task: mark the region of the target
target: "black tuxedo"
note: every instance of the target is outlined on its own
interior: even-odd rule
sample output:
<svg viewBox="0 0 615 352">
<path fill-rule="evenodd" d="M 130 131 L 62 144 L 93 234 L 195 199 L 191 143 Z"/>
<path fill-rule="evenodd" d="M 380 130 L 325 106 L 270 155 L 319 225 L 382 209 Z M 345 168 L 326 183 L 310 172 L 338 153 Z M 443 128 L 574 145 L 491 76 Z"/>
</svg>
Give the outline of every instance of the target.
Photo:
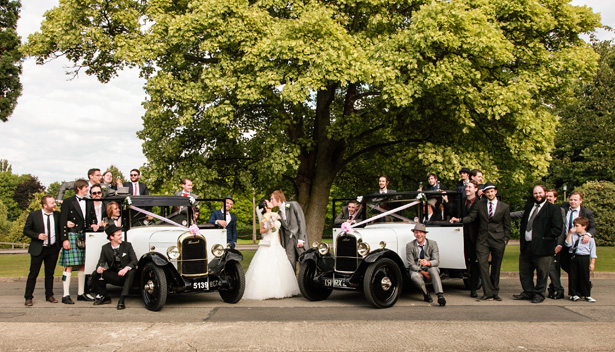
<svg viewBox="0 0 615 352">
<path fill-rule="evenodd" d="M 531 233 L 531 239 L 526 239 L 526 231 L 529 225 L 529 220 L 535 210 L 535 203 L 531 203 L 525 206 L 520 228 L 520 238 L 521 252 L 519 258 L 519 276 L 523 291 L 522 295 L 526 298 L 535 298 L 545 300 L 549 272 L 555 251 L 558 239 L 561 235 L 562 229 L 562 215 L 560 207 L 545 200 L 543 204 L 538 211 L 534 218 Z M 536 282 L 534 285 L 534 271 L 536 274 Z"/>
<path fill-rule="evenodd" d="M 139 195 L 149 195 L 149 193 L 147 187 L 144 183 L 140 182 L 137 183 L 139 190 Z M 124 182 L 123 185 L 124 187 L 128 187 L 129 193 L 129 195 L 134 195 L 134 186 L 132 182 Z"/>
<path fill-rule="evenodd" d="M 96 216 L 92 204 L 88 205 L 89 202 L 85 200 L 86 204 L 86 214 L 83 213 L 76 196 L 70 197 L 63 202 L 61 212 L 60 221 L 62 229 L 61 232 L 61 241 L 68 240 L 68 233 L 84 233 L 90 226 L 96 222 Z M 72 221 L 76 226 L 72 228 L 67 228 L 67 221 Z"/>
<path fill-rule="evenodd" d="M 51 246 L 46 246 L 43 240 L 38 239 L 39 233 L 45 233 L 45 225 L 46 217 L 41 210 L 30 212 L 24 225 L 23 233 L 31 239 L 31 243 L 28 251 L 31 256 L 31 261 L 29 274 L 27 280 L 25 295 L 25 299 L 32 299 L 37 277 L 40 271 L 41 266 L 44 262 L 45 270 L 45 292 L 46 298 L 53 297 L 53 277 L 61 246 L 61 238 L 60 213 L 56 211 L 53 212 L 53 225 L 55 236 L 55 241 Z"/>
<path fill-rule="evenodd" d="M 104 270 L 102 276 L 103 280 L 100 280 L 101 275 L 96 270 L 92 274 L 92 282 L 95 286 L 96 293 L 106 296 L 106 282 L 118 286 L 123 286 L 121 296 L 127 296 L 131 287 L 138 262 L 137 257 L 130 242 L 122 242 L 117 251 L 117 257 L 110 243 L 103 245 L 97 267 L 106 265 L 108 269 Z M 132 268 L 123 277 L 118 275 L 118 271 L 126 267 Z"/>
<path fill-rule="evenodd" d="M 498 201 L 493 217 L 490 219 L 488 213 L 488 201 L 486 198 L 477 202 L 471 213 L 467 216 L 463 218 L 463 223 L 468 224 L 478 220 L 479 226 L 476 248 L 477 257 L 479 262 L 480 274 L 483 284 L 484 295 L 488 297 L 499 296 L 499 281 L 501 264 L 506 245 L 510 237 L 511 230 L 510 221 L 510 209 L 508 204 Z M 492 258 L 490 265 L 489 261 L 489 254 Z M 491 272 L 488 270 L 491 264 Z"/>
<path fill-rule="evenodd" d="M 480 274 L 480 270 L 477 259 L 476 249 L 479 227 L 479 222 L 475 220 L 474 222 L 464 223 L 463 227 L 464 235 L 464 253 L 470 286 L 471 290 L 476 290 L 478 285 Z M 478 198 L 475 198 L 471 205 L 467 202 L 467 198 L 457 197 L 457 203 L 461 202 L 462 204 L 455 209 L 460 209 L 461 218 L 465 217 L 471 214 L 474 209 L 479 202 Z"/>
</svg>

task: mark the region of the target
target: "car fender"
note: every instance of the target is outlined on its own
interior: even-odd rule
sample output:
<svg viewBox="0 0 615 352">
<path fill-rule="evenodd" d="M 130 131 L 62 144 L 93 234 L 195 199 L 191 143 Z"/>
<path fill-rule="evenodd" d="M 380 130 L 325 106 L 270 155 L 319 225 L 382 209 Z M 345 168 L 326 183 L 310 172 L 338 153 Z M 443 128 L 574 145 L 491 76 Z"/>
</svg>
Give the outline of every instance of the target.
<svg viewBox="0 0 615 352">
<path fill-rule="evenodd" d="M 227 262 L 234 261 L 241 262 L 243 259 L 243 254 L 239 251 L 234 249 L 226 248 L 224 254 L 220 257 L 215 257 L 208 263 L 210 273 L 214 274 L 214 275 L 218 276 L 224 268 Z"/>
<path fill-rule="evenodd" d="M 324 254 L 324 256 L 320 254 L 316 248 L 311 248 L 306 251 L 300 255 L 299 259 L 300 265 L 308 261 L 312 261 L 316 263 L 317 268 L 319 272 L 324 272 L 333 271 L 335 262 L 334 258 L 331 253 Z"/>
<path fill-rule="evenodd" d="M 361 282 L 366 270 L 371 264 L 375 263 L 378 259 L 383 258 L 387 258 L 393 260 L 397 264 L 401 271 L 404 282 L 408 282 L 408 274 L 403 261 L 396 252 L 385 248 L 370 252 L 363 260 L 357 269 L 353 274 L 350 279 L 351 282 Z"/>
<path fill-rule="evenodd" d="M 173 264 L 166 259 L 162 254 L 155 252 L 150 252 L 143 255 L 139 260 L 138 264 L 138 268 L 141 269 L 148 263 L 150 262 L 163 269 L 166 275 L 169 286 L 176 287 L 184 287 L 185 284 L 183 279 Z M 138 273 L 140 274 L 140 269 Z"/>
</svg>

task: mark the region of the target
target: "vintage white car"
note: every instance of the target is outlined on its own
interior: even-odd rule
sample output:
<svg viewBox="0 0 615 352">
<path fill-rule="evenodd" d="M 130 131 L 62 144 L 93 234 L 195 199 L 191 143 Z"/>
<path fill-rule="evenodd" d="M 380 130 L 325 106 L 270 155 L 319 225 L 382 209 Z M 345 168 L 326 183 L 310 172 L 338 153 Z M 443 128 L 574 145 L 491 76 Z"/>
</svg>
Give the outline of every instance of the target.
<svg viewBox="0 0 615 352">
<path fill-rule="evenodd" d="M 384 195 L 362 196 L 358 219 L 368 219 L 364 225 L 354 227 L 351 232 L 334 226 L 332 248 L 325 242 L 314 243 L 300 258 L 299 284 L 302 294 L 306 299 L 314 301 L 326 299 L 331 293 L 333 289 L 362 290 L 370 303 L 376 308 L 388 308 L 396 303 L 405 285 L 410 283 L 407 269 L 409 265 L 406 256 L 406 244 L 414 239 L 412 230 L 417 222 L 424 222 L 427 229 L 429 239 L 438 242 L 441 271 L 454 270 L 460 272 L 466 269 L 464 254 L 463 229 L 461 224 L 451 224 L 445 220 L 425 222 L 419 220 L 424 218 L 424 206 L 428 198 L 435 199 L 442 196 L 441 192 L 402 192 Z M 419 204 L 399 210 L 394 210 L 415 201 Z M 455 197 L 454 193 L 448 192 L 449 197 Z M 391 210 L 390 214 L 381 216 Z"/>
<path fill-rule="evenodd" d="M 184 210 L 183 225 L 189 227 L 191 222 L 194 200 L 188 197 L 162 196 L 106 197 L 107 202 L 116 201 L 122 206 L 123 240 L 131 243 L 139 260 L 135 280 L 147 310 L 158 311 L 165 305 L 168 293 L 197 292 L 218 291 L 224 302 L 235 303 L 242 298 L 245 286 L 244 273 L 240 262 L 243 258 L 241 252 L 228 248 L 226 230 L 209 224 L 199 226 L 197 234 L 156 219 L 146 221 L 143 215 L 128 207 L 132 205 L 145 210 L 154 207 L 163 217 L 178 220 L 178 209 Z M 105 232 L 86 232 L 86 256 L 85 271 L 90 274 L 96 269 L 102 245 L 108 242 Z"/>
</svg>

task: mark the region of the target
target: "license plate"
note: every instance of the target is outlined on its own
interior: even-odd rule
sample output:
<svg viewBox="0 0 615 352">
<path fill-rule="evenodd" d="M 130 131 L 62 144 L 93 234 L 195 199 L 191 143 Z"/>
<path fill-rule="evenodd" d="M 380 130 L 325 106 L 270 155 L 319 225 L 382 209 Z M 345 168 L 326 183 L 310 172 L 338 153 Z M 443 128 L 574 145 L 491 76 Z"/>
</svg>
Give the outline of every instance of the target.
<svg viewBox="0 0 615 352">
<path fill-rule="evenodd" d="M 325 286 L 330 287 L 346 287 L 343 280 L 342 279 L 330 278 L 325 278 L 324 280 Z"/>
<path fill-rule="evenodd" d="M 193 282 L 193 289 L 196 290 L 209 290 L 209 284 L 208 280 L 204 280 L 206 281 L 199 281 Z"/>
</svg>

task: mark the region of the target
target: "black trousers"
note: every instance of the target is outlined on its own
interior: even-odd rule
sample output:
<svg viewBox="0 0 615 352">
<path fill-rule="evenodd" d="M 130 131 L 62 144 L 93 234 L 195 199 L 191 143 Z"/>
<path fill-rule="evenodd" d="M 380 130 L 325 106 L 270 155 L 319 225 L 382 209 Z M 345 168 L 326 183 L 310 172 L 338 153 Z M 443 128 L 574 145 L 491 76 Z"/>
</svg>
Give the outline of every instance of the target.
<svg viewBox="0 0 615 352">
<path fill-rule="evenodd" d="M 552 292 L 555 296 L 559 293 L 564 293 L 564 289 L 561 283 L 561 254 L 567 248 L 563 248 L 559 253 L 554 256 L 549 272 L 549 277 L 550 281 L 549 288 L 549 292 Z"/>
<path fill-rule="evenodd" d="M 27 280 L 25 294 L 25 299 L 32 299 L 36 283 L 42 264 L 44 263 L 45 271 L 45 294 L 46 298 L 54 296 L 53 289 L 53 285 L 54 273 L 59 255 L 59 250 L 56 246 L 48 247 L 44 246 L 40 255 L 36 256 L 31 256 L 31 260 L 30 269 Z"/>
<path fill-rule="evenodd" d="M 468 279 L 469 285 L 471 290 L 476 290 L 478 286 L 480 275 L 480 269 L 479 264 L 477 259 L 476 248 L 476 243 L 471 241 L 464 237 L 464 253 L 467 271 L 468 275 Z"/>
<path fill-rule="evenodd" d="M 528 244 L 523 252 L 522 251 L 519 257 L 519 275 L 523 291 L 523 295 L 532 298 L 536 296 L 543 299 L 545 298 L 549 272 L 553 258 L 553 256 L 540 256 L 532 255 L 530 245 Z M 534 271 L 536 274 L 536 283 L 534 283 Z"/>
<path fill-rule="evenodd" d="M 107 295 L 106 284 L 108 283 L 117 286 L 123 286 L 121 296 L 127 296 L 128 294 L 134 278 L 135 271 L 134 269 L 130 270 L 123 276 L 119 276 L 117 272 L 112 269 L 104 270 L 103 272 L 101 281 L 101 275 L 96 271 L 93 272 L 92 277 L 92 282 L 94 289 L 97 294 L 103 295 Z"/>
<path fill-rule="evenodd" d="M 589 271 L 590 255 L 577 255 L 570 260 L 569 275 L 569 295 L 574 296 L 587 297 L 591 296 L 590 269 Z"/>
<path fill-rule="evenodd" d="M 483 242 L 477 242 L 476 250 L 481 278 L 483 285 L 484 296 L 491 297 L 499 295 L 499 286 L 501 265 L 506 245 L 503 240 L 501 241 L 497 241 L 490 238 Z M 491 253 L 491 265 L 489 262 L 489 256 Z"/>
</svg>

